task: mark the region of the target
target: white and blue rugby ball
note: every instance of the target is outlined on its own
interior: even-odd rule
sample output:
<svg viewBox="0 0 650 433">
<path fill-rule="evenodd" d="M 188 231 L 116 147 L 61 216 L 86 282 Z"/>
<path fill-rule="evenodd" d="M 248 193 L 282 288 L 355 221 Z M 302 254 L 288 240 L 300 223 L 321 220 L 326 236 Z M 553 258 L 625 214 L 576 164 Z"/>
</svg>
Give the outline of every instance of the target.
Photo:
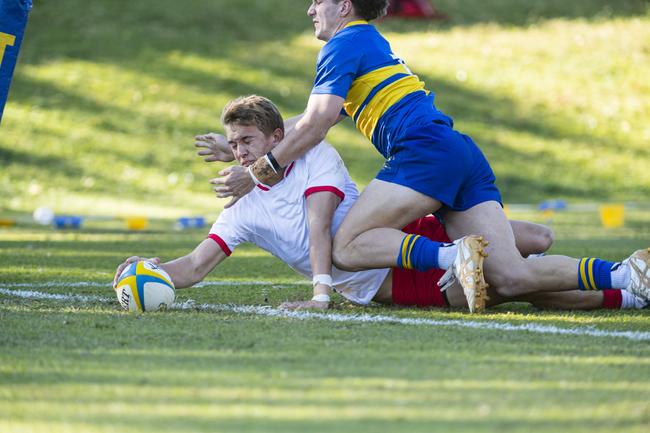
<svg viewBox="0 0 650 433">
<path fill-rule="evenodd" d="M 119 277 L 118 282 L 115 289 L 118 300 L 122 307 L 126 310 L 137 312 L 141 312 L 162 310 L 171 306 L 175 299 L 175 287 L 169 275 L 161 268 L 147 261 L 138 261 L 127 266 Z"/>
</svg>

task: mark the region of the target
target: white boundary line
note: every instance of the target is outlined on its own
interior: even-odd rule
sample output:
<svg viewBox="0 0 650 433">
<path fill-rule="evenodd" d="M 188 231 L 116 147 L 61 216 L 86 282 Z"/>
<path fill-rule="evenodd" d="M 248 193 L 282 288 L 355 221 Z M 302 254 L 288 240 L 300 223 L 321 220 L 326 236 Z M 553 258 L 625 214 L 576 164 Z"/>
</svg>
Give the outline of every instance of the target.
<svg viewBox="0 0 650 433">
<path fill-rule="evenodd" d="M 266 281 L 249 281 L 227 280 L 222 281 L 205 281 L 192 286 L 192 288 L 211 287 L 251 286 L 264 286 L 271 287 L 294 286 L 311 286 L 311 281 L 298 281 L 278 282 L 274 283 Z M 4 288 L 77 288 L 81 287 L 98 288 L 111 288 L 111 283 L 90 282 L 43 282 L 41 283 L 0 283 Z"/>
<path fill-rule="evenodd" d="M 634 331 L 615 331 L 602 330 L 592 327 L 563 328 L 552 325 L 540 325 L 535 323 L 515 324 L 492 321 L 452 320 L 440 320 L 420 318 L 405 318 L 383 315 L 358 314 L 321 313 L 298 311 L 290 311 L 264 306 L 217 304 L 197 304 L 191 300 L 181 303 L 174 303 L 171 308 L 177 310 L 190 310 L 223 312 L 270 317 L 295 319 L 300 320 L 321 320 L 334 322 L 355 323 L 387 323 L 416 326 L 451 327 L 501 331 L 522 331 L 543 334 L 600 337 L 616 337 L 636 341 L 650 341 L 650 332 Z M 44 299 L 61 301 L 110 303 L 116 301 L 112 298 L 97 296 L 66 294 L 57 294 L 23 290 L 11 290 L 0 286 L 0 294 L 29 299 Z M 67 287 L 78 287 L 85 283 L 68 283 Z M 27 283 L 22 284 L 18 287 L 30 287 Z M 48 283 L 47 287 L 55 286 L 55 283 Z M 107 284 L 101 284 L 102 287 L 111 287 Z M 86 287 L 96 287 L 90 285 L 86 282 Z M 6 286 L 16 286 L 11 284 L 2 284 Z M 32 283 L 31 287 L 38 286 Z"/>
<path fill-rule="evenodd" d="M 48 300 L 65 301 L 69 301 L 85 303 L 92 302 L 99 302 L 104 303 L 113 302 L 113 299 L 99 296 L 81 295 L 65 294 L 47 293 L 35 291 L 21 290 L 11 290 L 0 287 L 0 294 L 10 296 L 29 299 Z"/>
</svg>

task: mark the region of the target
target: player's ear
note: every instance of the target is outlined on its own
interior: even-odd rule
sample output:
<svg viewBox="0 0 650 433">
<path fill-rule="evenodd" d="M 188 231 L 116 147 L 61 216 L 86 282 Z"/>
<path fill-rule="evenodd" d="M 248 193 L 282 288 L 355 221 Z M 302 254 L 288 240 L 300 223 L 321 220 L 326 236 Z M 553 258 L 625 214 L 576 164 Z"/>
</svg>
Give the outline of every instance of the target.
<svg viewBox="0 0 650 433">
<path fill-rule="evenodd" d="M 272 133 L 271 135 L 273 139 L 273 142 L 274 144 L 278 144 L 284 137 L 284 133 L 282 129 L 278 128 L 276 128 Z"/>
<path fill-rule="evenodd" d="M 344 0 L 339 3 L 341 17 L 346 17 L 353 14 L 354 13 L 353 8 L 352 2 L 349 0 Z"/>
</svg>

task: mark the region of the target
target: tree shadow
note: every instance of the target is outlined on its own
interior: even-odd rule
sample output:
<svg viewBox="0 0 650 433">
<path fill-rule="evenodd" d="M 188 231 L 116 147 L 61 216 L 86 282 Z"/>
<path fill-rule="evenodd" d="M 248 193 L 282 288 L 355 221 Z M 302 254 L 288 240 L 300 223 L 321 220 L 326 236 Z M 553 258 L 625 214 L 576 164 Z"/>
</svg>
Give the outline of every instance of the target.
<svg viewBox="0 0 650 433">
<path fill-rule="evenodd" d="M 244 6 L 240 0 L 187 0 L 181 3 L 172 0 L 142 1 L 115 0 L 110 2 L 89 2 L 81 0 L 62 0 L 56 3 L 46 2 L 38 5 L 32 11 L 20 63 L 36 64 L 50 61 L 59 57 L 111 61 L 121 61 L 139 55 L 142 51 L 157 52 L 173 51 L 194 52 L 204 55 L 218 56 L 235 42 L 253 45 L 260 42 L 293 40 L 297 35 L 311 33 L 313 28 L 306 12 L 309 2 L 287 2 L 283 0 L 250 0 Z M 614 2 L 607 0 L 502 0 L 487 2 L 480 0 L 436 0 L 434 5 L 451 16 L 451 20 L 442 23 L 415 20 L 385 19 L 380 24 L 385 30 L 406 32 L 433 29 L 445 29 L 482 23 L 492 23 L 511 26 L 525 26 L 542 21 L 559 18 L 596 20 L 647 15 L 649 8 L 646 0 L 621 0 Z M 55 32 L 41 29 L 64 29 Z M 64 9 L 75 13 L 60 13 Z"/>
<path fill-rule="evenodd" d="M 35 7 L 31 14 L 20 62 L 24 64 L 38 64 L 61 58 L 116 62 L 120 63 L 144 52 L 154 53 L 172 51 L 200 53 L 218 57 L 234 43 L 246 43 L 254 45 L 259 42 L 286 41 L 311 28 L 311 23 L 306 14 L 308 3 L 288 3 L 283 0 L 250 0 L 244 5 L 238 0 L 187 0 L 181 3 L 173 0 L 166 0 L 131 2 L 127 0 L 116 0 L 109 2 L 89 2 L 82 0 L 63 0 L 57 3 L 45 2 Z M 61 13 L 65 9 L 75 13 Z"/>
<path fill-rule="evenodd" d="M 12 393 L 9 409 L 20 408 L 22 419 L 56 428 L 62 423 L 73 429 L 172 431 L 432 431 L 432 426 L 445 431 L 570 431 L 583 428 L 598 432 L 632 429 L 647 421 L 646 412 L 624 409 L 617 417 L 604 418 L 601 408 L 614 402 L 626 406 L 647 400 L 646 365 L 635 364 L 648 352 L 648 346 L 610 338 L 604 344 L 582 337 L 501 333 L 479 329 L 459 333 L 457 329 L 416 329 L 412 327 L 309 323 L 271 318 L 233 317 L 227 314 L 172 313 L 132 315 L 74 309 L 63 311 L 11 311 L 2 319 L 9 330 L 0 335 L 6 367 L 0 374 L 0 380 Z M 319 359 L 319 369 L 313 369 L 313 359 Z"/>
<path fill-rule="evenodd" d="M 65 0 L 65 8 L 78 13 L 61 13 L 63 5 L 46 2 L 33 10 L 20 63 L 27 65 L 39 65 L 60 60 L 80 60 L 114 65 L 124 70 L 179 84 L 186 88 L 230 98 L 242 94 L 257 93 L 270 97 L 286 112 L 298 113 L 304 108 L 313 75 L 314 50 L 312 58 L 295 57 L 283 52 L 257 53 L 259 46 L 271 50 L 311 32 L 311 24 L 305 14 L 307 4 L 289 4 L 283 0 L 258 0 L 247 3 L 243 12 L 240 0 L 203 1 L 195 0 L 179 3 L 172 0 L 133 2 L 122 0 L 111 2 L 87 2 L 80 0 Z M 577 198 L 589 194 L 591 199 L 603 200 L 622 194 L 634 194 L 634 185 L 627 190 L 609 182 L 599 173 L 584 171 L 581 186 L 569 182 L 559 174 L 581 169 L 548 153 L 515 151 L 487 131 L 471 134 L 495 166 L 537 167 L 535 171 L 525 170 L 504 172 L 497 169 L 498 183 L 508 201 L 537 201 L 549 196 Z M 528 134 L 548 140 L 570 139 L 588 143 L 595 149 L 623 146 L 620 142 L 577 133 L 544 120 L 544 116 L 522 115 L 515 100 L 479 92 L 425 74 L 421 77 L 439 94 L 438 105 L 455 118 L 461 129 L 464 122 L 471 121 L 483 125 L 482 131 L 506 130 Z M 125 135 L 153 131 L 190 137 L 217 123 L 207 125 L 199 120 L 170 118 L 143 114 L 136 107 L 127 110 L 64 90 L 54 83 L 46 83 L 18 73 L 10 99 L 53 109 L 73 111 L 103 117 L 94 126 L 109 133 Z M 641 15 L 647 13 L 647 2 L 640 0 L 623 0 L 613 5 L 606 0 L 546 1 L 501 0 L 496 2 L 441 0 L 435 4 L 454 18 L 441 28 L 487 22 L 509 25 L 527 25 L 534 21 L 563 17 L 595 19 Z M 235 68 L 268 71 L 268 78 L 253 82 L 174 63 L 172 53 L 187 54 L 206 59 L 227 59 Z M 381 160 L 365 139 L 355 138 L 354 146 L 338 146 L 354 177 L 364 183 L 372 179 L 381 165 Z M 143 154 L 114 148 L 109 151 L 124 161 L 136 164 L 159 163 L 161 170 L 170 170 L 171 160 L 158 161 L 155 150 Z M 386 20 L 380 24 L 390 31 L 423 31 L 440 24 Z M 274 76 L 284 77 L 292 83 L 289 90 L 282 90 L 273 81 Z M 341 126 L 347 136 L 358 135 L 349 122 Z M 129 183 L 126 187 L 140 193 L 137 184 Z M 539 176 L 543 166 L 550 168 L 546 176 Z M 337 135 L 335 144 L 347 144 Z M 648 150 L 639 152 L 644 159 L 650 154 Z M 54 29 L 75 29 L 74 33 Z M 367 146 L 367 150 L 359 151 L 360 146 Z M 565 119 L 570 124 L 577 119 Z"/>
</svg>

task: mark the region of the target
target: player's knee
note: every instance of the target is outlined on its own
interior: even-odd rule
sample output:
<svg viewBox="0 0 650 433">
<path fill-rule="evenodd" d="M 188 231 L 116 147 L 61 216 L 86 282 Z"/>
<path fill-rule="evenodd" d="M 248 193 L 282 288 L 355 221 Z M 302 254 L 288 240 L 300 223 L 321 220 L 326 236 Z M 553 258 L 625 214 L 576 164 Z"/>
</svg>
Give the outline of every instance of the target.
<svg viewBox="0 0 650 433">
<path fill-rule="evenodd" d="M 491 273 L 488 277 L 488 282 L 494 291 L 500 296 L 506 298 L 512 298 L 520 295 L 526 292 L 526 288 L 530 280 L 530 275 L 524 265 L 518 268 L 513 266 L 514 267 L 506 267 L 496 272 Z"/>
<path fill-rule="evenodd" d="M 548 251 L 552 245 L 554 241 L 555 237 L 554 232 L 549 228 L 545 226 L 540 226 L 539 232 L 536 234 L 535 241 L 535 248 L 538 253 L 542 253 Z"/>
<path fill-rule="evenodd" d="M 338 268 L 345 271 L 355 271 L 359 270 L 356 264 L 355 257 L 357 257 L 353 245 L 349 243 L 345 243 L 335 238 L 333 242 L 332 251 L 332 263 Z"/>
<path fill-rule="evenodd" d="M 349 271 L 355 271 L 352 260 L 352 256 L 345 247 L 344 248 L 333 246 L 332 253 L 332 261 L 333 265 L 342 270 Z"/>
<path fill-rule="evenodd" d="M 333 239 L 332 246 L 332 261 L 333 265 L 342 270 L 351 271 L 351 265 L 352 255 L 349 250 L 350 250 L 350 240 L 343 236 L 338 232 Z"/>
</svg>

